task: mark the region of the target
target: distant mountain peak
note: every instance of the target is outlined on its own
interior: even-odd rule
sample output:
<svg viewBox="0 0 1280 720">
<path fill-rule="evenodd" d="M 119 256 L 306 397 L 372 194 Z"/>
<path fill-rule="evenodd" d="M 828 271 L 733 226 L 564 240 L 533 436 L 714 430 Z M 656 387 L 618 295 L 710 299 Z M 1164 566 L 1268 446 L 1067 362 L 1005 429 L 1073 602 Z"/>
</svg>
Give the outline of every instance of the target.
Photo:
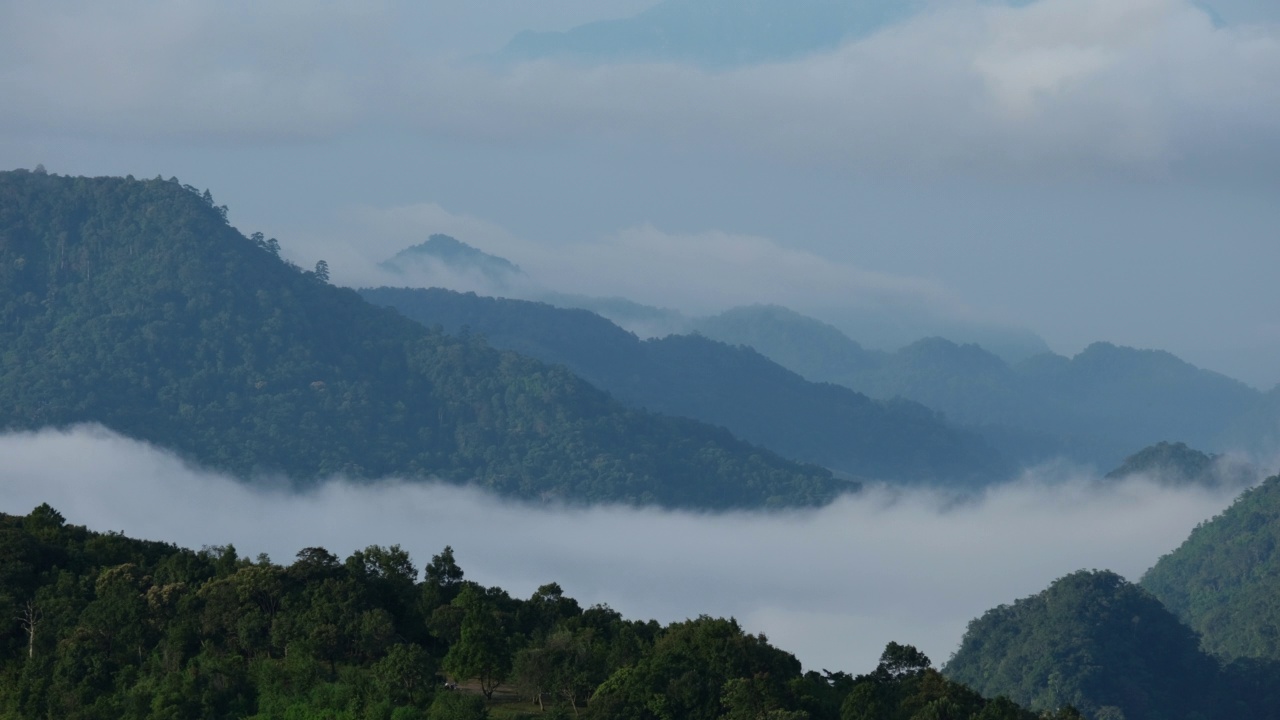
<svg viewBox="0 0 1280 720">
<path fill-rule="evenodd" d="M 524 274 L 520 267 L 504 258 L 490 254 L 448 235 L 442 234 L 433 234 L 424 242 L 405 249 L 380 264 L 381 268 L 399 274 L 436 269 L 432 266 L 441 265 L 454 272 L 476 273 L 493 282 L 503 284 L 516 277 Z"/>
</svg>

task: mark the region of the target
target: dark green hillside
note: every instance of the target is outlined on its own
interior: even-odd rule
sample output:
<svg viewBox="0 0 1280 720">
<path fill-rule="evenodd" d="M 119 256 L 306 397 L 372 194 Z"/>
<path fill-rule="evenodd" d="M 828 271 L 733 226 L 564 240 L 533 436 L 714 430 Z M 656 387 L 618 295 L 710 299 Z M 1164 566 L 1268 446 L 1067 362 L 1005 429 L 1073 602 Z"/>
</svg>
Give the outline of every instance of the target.
<svg viewBox="0 0 1280 720">
<path fill-rule="evenodd" d="M 891 642 L 874 672 L 854 678 L 845 672 L 803 672 L 796 658 L 731 620 L 701 616 L 662 627 L 655 621 L 628 620 L 604 604 L 584 608 L 552 581 L 525 599 L 468 580 L 448 546 L 421 569 L 401 546 L 370 546 L 342 559 L 322 547 L 304 547 L 288 565 L 242 558 L 231 545 L 194 551 L 71 525 L 54 509 L 44 504 L 25 517 L 0 514 L 0 717 L 17 719 L 100 720 L 460 720 L 556 718 L 668 720 L 1034 720 L 1035 716 L 1004 699 L 989 700 L 940 676 L 916 649 Z M 1061 713 L 1042 717 L 1067 720 L 1079 716 Z"/>
<path fill-rule="evenodd" d="M 1280 486 L 1280 475 L 1241 495 L 1232 506 L 1214 519 L 1197 527 L 1178 549 L 1162 558 L 1141 580 L 1143 586 L 1201 635 L 1205 649 L 1227 658 L 1263 658 L 1280 661 Z"/>
<path fill-rule="evenodd" d="M 438 289 L 378 289 L 360 291 L 369 302 L 391 306 L 425 325 L 441 325 L 448 333 L 468 328 L 484 335 L 494 345 L 564 366 L 628 404 L 727 427 L 732 433 L 790 458 L 815 463 L 853 475 L 898 481 L 952 480 L 979 484 L 1004 479 L 1010 471 L 978 436 L 952 428 L 930 410 L 908 401 L 875 401 L 841 386 L 812 383 L 747 348 L 730 346 L 694 335 L 643 341 L 604 319 L 582 310 L 566 310 L 539 303 L 481 297 Z"/>
<path fill-rule="evenodd" d="M 303 481 L 338 472 L 360 477 L 429 475 L 475 483 L 513 497 L 650 503 L 707 508 L 810 504 L 828 501 L 843 487 L 824 470 L 791 464 L 708 426 L 628 410 L 566 371 L 487 346 L 480 338 L 447 336 L 365 303 L 355 292 L 328 286 L 323 268 L 304 273 L 277 258 L 275 240 L 247 239 L 226 223 L 226 209 L 175 181 L 64 177 L 17 171 L 0 174 L 0 428 L 25 429 L 90 422 L 172 449 L 198 462 L 245 476 L 272 471 Z"/>
<path fill-rule="evenodd" d="M 1043 592 L 990 611 L 970 624 L 960 647 L 943 671 L 950 678 L 989 696 L 1002 694 L 1037 711 L 1069 704 L 1098 719 L 1161 720 L 1212 718 L 1274 717 L 1275 706 L 1260 693 L 1232 693 L 1215 660 L 1200 651 L 1197 637 L 1150 594 L 1113 573 L 1080 571 L 1060 579 Z"/>
<path fill-rule="evenodd" d="M 1242 486 L 1254 483 L 1259 479 L 1261 473 L 1254 467 L 1244 463 L 1229 462 L 1226 458 L 1209 455 L 1189 447 L 1184 443 L 1159 442 L 1127 457 L 1121 466 L 1106 474 L 1105 479 L 1118 480 L 1137 475 L 1144 475 L 1169 485 L 1188 485 L 1195 484 L 1207 486 L 1223 485 Z"/>
</svg>

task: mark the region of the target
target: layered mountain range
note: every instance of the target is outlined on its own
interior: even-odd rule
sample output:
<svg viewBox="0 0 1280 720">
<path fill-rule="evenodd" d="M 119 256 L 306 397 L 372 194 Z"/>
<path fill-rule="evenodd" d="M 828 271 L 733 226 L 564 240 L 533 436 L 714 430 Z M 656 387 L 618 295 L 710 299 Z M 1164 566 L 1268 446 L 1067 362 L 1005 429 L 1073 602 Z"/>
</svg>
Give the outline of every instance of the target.
<svg viewBox="0 0 1280 720">
<path fill-rule="evenodd" d="M 362 290 L 364 297 L 394 307 L 429 326 L 439 324 L 449 332 L 467 327 L 486 336 L 495 345 L 565 366 L 629 403 L 718 423 L 782 453 L 852 472 L 863 472 L 837 460 L 838 451 L 795 453 L 796 442 L 778 444 L 765 436 L 785 429 L 746 430 L 740 394 L 764 394 L 779 375 L 757 359 L 749 373 L 740 357 L 735 375 L 757 392 L 721 385 L 719 407 L 697 406 L 697 395 L 712 396 L 716 382 L 731 383 L 719 370 L 708 378 L 708 368 L 748 349 L 812 383 L 840 386 L 882 402 L 912 401 L 940 413 L 938 418 L 981 438 L 1012 466 L 1025 466 L 1063 458 L 1107 471 L 1137 449 L 1163 442 L 1180 442 L 1219 454 L 1234 451 L 1267 454 L 1280 438 L 1280 405 L 1273 396 L 1217 373 L 1197 368 L 1166 352 L 1094 343 L 1072 358 L 1054 354 L 1035 336 L 1021 339 L 1009 332 L 990 336 L 1000 350 L 929 336 L 892 351 L 869 349 L 835 326 L 775 304 L 736 307 L 713 316 L 693 317 L 616 298 L 588 298 L 549 292 L 535 293 L 544 303 L 484 297 L 441 290 L 377 289 Z M 404 251 L 391 261 L 399 269 L 434 263 L 460 273 L 503 275 L 506 284 L 494 286 L 493 293 L 522 294 L 514 264 L 445 236 L 433 236 L 428 242 Z M 821 437 L 803 431 L 812 446 L 824 443 Z M 655 337 L 640 341 L 648 328 L 659 328 Z M 828 401 L 842 396 L 840 390 L 827 389 Z M 1000 478 L 988 461 L 987 479 Z"/>
<path fill-rule="evenodd" d="M 854 486 L 821 468 L 789 461 L 706 424 L 629 409 L 565 369 L 493 348 L 477 337 L 459 337 L 433 331 L 327 283 L 324 264 L 305 272 L 277 257 L 278 241 L 239 234 L 226 220 L 226 208 L 176 179 L 76 178 L 14 170 L 0 177 L 0 426 L 10 430 L 94 423 L 177 452 L 192 461 L 249 478 L 282 475 L 301 484 L 329 476 L 435 478 L 485 487 L 501 494 L 528 499 L 637 503 L 706 508 L 821 504 Z"/>
</svg>

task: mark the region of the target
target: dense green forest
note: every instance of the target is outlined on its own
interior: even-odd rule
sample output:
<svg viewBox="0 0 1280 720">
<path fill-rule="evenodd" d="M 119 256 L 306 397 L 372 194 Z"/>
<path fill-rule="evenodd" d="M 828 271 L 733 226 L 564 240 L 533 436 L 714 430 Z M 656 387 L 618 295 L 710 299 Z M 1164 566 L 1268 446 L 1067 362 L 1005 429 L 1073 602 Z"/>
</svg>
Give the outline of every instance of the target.
<svg viewBox="0 0 1280 720">
<path fill-rule="evenodd" d="M 0 516 L 0 717 L 28 720 L 216 720 L 385 720 L 565 717 L 636 720 L 1033 720 L 1036 716 L 1003 699 L 988 700 L 939 674 L 924 655 L 910 646 L 889 644 L 875 670 L 855 677 L 843 672 L 803 672 L 796 658 L 730 620 L 704 616 L 663 626 L 654 621 L 627 620 L 605 605 L 584 608 L 550 582 L 525 599 L 469 581 L 447 546 L 421 570 L 399 546 L 364 548 L 343 560 L 321 547 L 304 548 L 289 565 L 242 558 L 231 545 L 193 551 L 71 525 L 54 509 L 44 504 L 26 516 Z M 1039 717 L 1066 719 L 1079 716 L 1065 708 Z"/>
<path fill-rule="evenodd" d="M 1261 658 L 1280 662 L 1280 487 L 1279 475 L 1242 494 L 1226 512 L 1197 527 L 1179 548 L 1164 557 L 1141 579 L 1142 585 L 1202 636 L 1205 649 L 1228 659 Z"/>
<path fill-rule="evenodd" d="M 1201 649 L 1199 637 L 1148 592 L 1111 572 L 1081 571 L 1060 579 L 1041 593 L 992 610 L 971 622 L 960 647 L 944 668 L 944 675 L 984 694 L 1003 694 L 1033 709 L 1070 704 L 1096 720 L 1226 720 L 1280 716 L 1280 663 L 1257 661 L 1224 664 Z"/>
<path fill-rule="evenodd" d="M 700 508 L 815 505 L 853 486 L 816 467 L 797 465 L 708 425 L 628 409 L 566 370 L 492 348 L 478 337 L 446 335 L 364 302 L 354 291 L 330 286 L 324 262 L 305 272 L 278 257 L 279 243 L 256 234 L 247 238 L 227 223 L 227 208 L 176 179 L 80 178 L 16 171 L 0 173 L 0 428 L 27 429 L 92 422 L 178 452 L 199 463 L 247 477 L 276 472 L 303 482 L 335 473 L 361 478 L 395 475 L 474 483 L 505 495 L 538 500 L 644 503 Z"/>
<path fill-rule="evenodd" d="M 359 291 L 368 302 L 392 307 L 427 326 L 439 326 L 451 334 L 471 329 L 493 345 L 554 364 L 560 364 L 631 406 L 709 422 L 789 458 L 813 463 L 858 477 L 904 482 L 993 483 L 1009 478 L 1013 471 L 977 434 L 956 429 L 926 407 L 904 400 L 876 401 L 841 386 L 810 382 L 748 348 L 732 347 L 697 335 L 669 337 L 644 341 L 596 314 L 528 301 L 492 298 L 441 289 L 376 288 Z"/>
</svg>

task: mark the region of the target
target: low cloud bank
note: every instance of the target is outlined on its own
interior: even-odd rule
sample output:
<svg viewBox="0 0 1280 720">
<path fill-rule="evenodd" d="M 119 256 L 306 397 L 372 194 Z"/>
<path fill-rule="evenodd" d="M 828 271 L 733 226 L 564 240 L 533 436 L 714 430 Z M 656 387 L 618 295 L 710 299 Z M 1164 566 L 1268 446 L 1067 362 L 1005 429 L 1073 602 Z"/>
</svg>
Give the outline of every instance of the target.
<svg viewBox="0 0 1280 720">
<path fill-rule="evenodd" d="M 957 646 L 968 621 L 990 608 L 1038 591 L 1055 578 L 1080 568 L 1109 568 L 1135 580 L 1163 554 L 1175 549 L 1195 525 L 1227 507 L 1234 491 L 1163 487 L 1142 478 L 1109 485 L 1085 476 L 1063 479 L 1061 470 L 1032 475 L 962 503 L 938 493 L 870 491 L 817 511 L 710 515 L 614 507 L 578 509 L 513 505 L 471 490 L 440 485 L 391 481 L 360 485 L 334 479 L 301 496 L 276 487 L 249 487 L 230 478 L 191 467 L 163 451 L 94 427 L 0 436 L 0 512 L 21 514 L 46 501 L 76 524 L 194 547 L 232 542 L 243 556 L 264 552 L 286 565 L 302 547 L 321 545 L 342 556 L 371 544 L 401 544 L 421 567 L 446 544 L 452 545 L 468 578 L 526 597 L 540 584 L 555 581 L 583 604 L 608 603 L 628 617 L 672 621 L 702 614 L 737 617 L 751 632 L 762 632 L 810 668 L 867 672 L 888 640 L 916 644 L 940 665 Z"/>
</svg>

